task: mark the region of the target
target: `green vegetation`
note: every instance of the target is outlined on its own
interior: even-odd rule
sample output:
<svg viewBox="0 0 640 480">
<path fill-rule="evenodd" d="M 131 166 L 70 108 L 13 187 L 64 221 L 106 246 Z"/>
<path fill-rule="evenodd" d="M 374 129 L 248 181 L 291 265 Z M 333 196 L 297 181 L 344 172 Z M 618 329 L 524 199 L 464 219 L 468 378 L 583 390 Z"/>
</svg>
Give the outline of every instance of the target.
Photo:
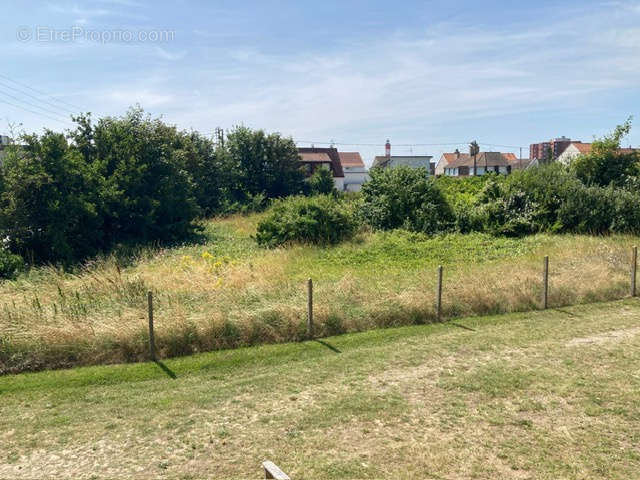
<svg viewBox="0 0 640 480">
<path fill-rule="evenodd" d="M 197 133 L 180 131 L 157 119 L 152 119 L 137 107 L 120 118 L 104 117 L 94 124 L 90 115 L 75 117 L 76 128 L 65 134 L 48 131 L 41 135 L 23 135 L 20 140 L 23 146 L 10 146 L 0 168 L 0 236 L 12 252 L 28 260 L 31 265 L 50 263 L 71 267 L 76 263 L 114 249 L 159 243 L 165 245 L 194 240 L 201 227 L 197 220 L 200 216 L 263 210 L 270 199 L 306 192 L 308 188 L 300 168 L 296 146 L 292 140 L 240 127 L 229 133 L 223 145 L 219 145 Z"/>
<path fill-rule="evenodd" d="M 353 213 L 344 202 L 340 202 L 330 195 L 318 195 L 310 198 L 304 197 L 292 197 L 276 202 L 270 210 L 267 216 L 258 224 L 256 238 L 258 244 L 271 247 L 278 246 L 294 242 L 309 243 L 324 245 L 332 245 L 352 237 L 357 228 L 357 224 Z"/>
<path fill-rule="evenodd" d="M 160 358 L 265 343 L 280 343 L 304 338 L 306 317 L 306 278 L 314 278 L 315 320 L 318 336 L 403 325 L 427 323 L 435 320 L 434 297 L 437 265 L 444 264 L 445 274 L 443 314 L 445 318 L 537 309 L 541 298 L 541 262 L 544 255 L 551 256 L 551 306 L 620 298 L 629 294 L 630 246 L 640 243 L 639 237 L 616 235 L 605 237 L 542 234 L 521 238 L 497 237 L 483 233 L 430 235 L 400 230 L 359 232 L 351 239 L 335 245 L 294 244 L 283 248 L 261 248 L 254 239 L 258 225 L 272 216 L 271 212 L 213 220 L 205 224 L 202 243 L 174 247 L 140 249 L 124 257 L 104 256 L 71 271 L 52 267 L 33 268 L 0 285 L 0 372 L 12 372 L 88 364 L 139 361 L 148 359 L 146 291 L 154 292 L 156 336 Z M 291 201 L 310 202 L 331 201 L 321 197 Z"/>
<path fill-rule="evenodd" d="M 453 323 L 406 327 L 339 336 L 318 341 L 238 349 L 152 363 L 94 367 L 2 377 L 0 381 L 0 478 L 133 478 L 139 476 L 169 479 L 202 478 L 259 478 L 261 461 L 271 459 L 293 478 L 465 478 L 538 479 L 635 478 L 640 468 L 640 379 L 634 374 L 640 361 L 639 300 L 630 300 L 522 314 L 462 319 Z"/>
<path fill-rule="evenodd" d="M 327 168 L 319 168 L 308 180 L 310 192 L 315 195 L 337 194 L 337 191 L 334 184 L 332 172 Z"/>
<path fill-rule="evenodd" d="M 371 178 L 362 188 L 362 204 L 360 210 L 364 221 L 373 228 L 386 230 L 399 228 L 426 233 L 435 233 L 449 229 L 452 218 L 449 206 L 434 180 L 428 177 L 427 169 L 403 167 L 391 169 L 383 169 L 373 168 L 370 174 Z"/>
<path fill-rule="evenodd" d="M 7 278 L 11 279 L 15 277 L 18 273 L 24 269 L 24 262 L 21 256 L 13 254 L 4 247 L 0 247 L 0 278 Z"/>
<path fill-rule="evenodd" d="M 158 351 L 162 358 L 264 343 L 280 343 L 305 338 L 305 278 L 316 280 L 316 332 L 323 335 L 434 321 L 434 272 L 438 263 L 445 266 L 444 318 L 537 309 L 541 297 L 540 260 L 546 254 L 552 257 L 551 303 L 556 306 L 620 298 L 628 293 L 629 252 L 640 231 L 640 194 L 637 188 L 637 157 L 617 150 L 629 124 L 597 143 L 591 160 L 567 167 L 555 164 L 510 175 L 460 180 L 428 178 L 424 169 L 374 170 L 361 195 L 324 194 L 307 197 L 293 194 L 327 191 L 330 178 L 324 170 L 305 183 L 293 140 L 240 127 L 217 145 L 193 132 L 179 131 L 134 109 L 122 118 L 103 118 L 94 125 L 89 116 L 76 118 L 77 128 L 65 136 L 53 132 L 25 137 L 26 148 L 11 148 L 0 170 L 0 276 L 17 278 L 0 284 L 0 373 L 87 364 L 138 361 L 148 358 L 145 292 L 151 290 L 155 297 Z M 603 177 L 601 160 L 615 157 L 617 177 Z M 228 215 L 235 210 L 243 215 L 197 221 L 201 212 Z M 580 237 L 574 233 L 609 234 L 605 237 Z M 22 262 L 18 254 L 29 261 L 22 274 Z"/>
</svg>

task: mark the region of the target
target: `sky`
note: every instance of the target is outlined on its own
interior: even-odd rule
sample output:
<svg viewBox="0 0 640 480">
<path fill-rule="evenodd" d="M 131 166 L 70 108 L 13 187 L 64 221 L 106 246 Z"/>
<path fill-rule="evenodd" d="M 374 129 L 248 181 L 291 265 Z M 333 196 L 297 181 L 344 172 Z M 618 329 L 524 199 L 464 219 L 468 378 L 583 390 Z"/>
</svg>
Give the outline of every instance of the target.
<svg viewBox="0 0 640 480">
<path fill-rule="evenodd" d="M 469 141 L 477 140 L 483 151 L 508 151 L 528 157 L 528 145 L 564 135 L 584 142 L 605 134 L 632 115 L 640 122 L 640 0 L 507 2 L 494 0 L 368 1 L 197 1 L 105 0 L 66 1 L 4 0 L 0 24 L 0 134 L 12 131 L 41 132 L 46 128 L 61 131 L 70 127 L 70 113 L 91 112 L 94 117 L 121 115 L 136 103 L 168 123 L 211 135 L 216 127 L 246 126 L 290 136 L 301 146 L 335 144 L 343 151 L 360 151 L 367 165 L 384 152 L 384 142 L 389 138 L 394 155 L 432 155 L 437 159 L 444 151 L 467 151 Z M 624 144 L 640 146 L 640 130 L 637 126 Z"/>
</svg>

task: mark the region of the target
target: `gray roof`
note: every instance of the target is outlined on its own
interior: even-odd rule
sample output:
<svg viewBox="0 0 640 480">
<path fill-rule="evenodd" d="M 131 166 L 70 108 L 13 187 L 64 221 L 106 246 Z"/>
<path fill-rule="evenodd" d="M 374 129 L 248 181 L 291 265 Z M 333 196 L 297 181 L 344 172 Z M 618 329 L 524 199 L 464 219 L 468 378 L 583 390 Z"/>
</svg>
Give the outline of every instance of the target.
<svg viewBox="0 0 640 480">
<path fill-rule="evenodd" d="M 393 156 L 393 155 L 389 157 L 385 156 L 376 156 L 372 165 L 372 167 L 385 167 L 389 161 L 393 161 L 404 162 L 415 160 L 422 160 L 426 162 L 427 167 L 433 157 L 428 155 L 416 156 L 407 155 Z"/>
</svg>

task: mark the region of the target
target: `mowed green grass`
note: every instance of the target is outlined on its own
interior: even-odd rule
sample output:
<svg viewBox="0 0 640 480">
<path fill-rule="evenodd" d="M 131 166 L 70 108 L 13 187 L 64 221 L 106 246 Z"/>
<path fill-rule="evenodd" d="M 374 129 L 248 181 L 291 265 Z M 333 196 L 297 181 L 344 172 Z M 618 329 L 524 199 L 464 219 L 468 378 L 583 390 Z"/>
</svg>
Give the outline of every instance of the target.
<svg viewBox="0 0 640 480">
<path fill-rule="evenodd" d="M 261 478 L 260 462 L 270 458 L 293 478 L 445 478 L 538 479 L 637 478 L 640 471 L 640 300 L 629 300 L 499 316 L 467 318 L 450 323 L 403 327 L 350 334 L 316 341 L 239 349 L 168 360 L 160 365 L 149 363 L 93 367 L 0 377 L 0 478 Z"/>
</svg>

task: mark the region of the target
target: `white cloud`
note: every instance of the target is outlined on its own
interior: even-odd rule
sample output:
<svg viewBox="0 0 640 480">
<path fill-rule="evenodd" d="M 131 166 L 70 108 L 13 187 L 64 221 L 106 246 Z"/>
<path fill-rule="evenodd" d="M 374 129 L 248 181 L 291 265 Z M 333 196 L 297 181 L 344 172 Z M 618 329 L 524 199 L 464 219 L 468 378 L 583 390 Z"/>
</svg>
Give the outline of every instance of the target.
<svg viewBox="0 0 640 480">
<path fill-rule="evenodd" d="M 171 68 L 162 61 L 177 61 L 186 57 L 187 51 L 174 51 L 156 46 L 129 48 L 110 47 L 112 58 L 117 55 L 134 66 L 127 74 L 129 81 L 119 79 L 116 86 L 97 86 L 95 94 L 87 96 L 87 108 L 97 112 L 120 113 L 129 105 L 139 103 L 155 114 L 163 113 L 168 121 L 209 132 L 217 125 L 226 127 L 241 123 L 311 140 L 351 140 L 343 137 L 357 131 L 359 141 L 383 140 L 393 132 L 418 132 L 425 136 L 437 125 L 553 109 L 576 110 L 597 102 L 602 94 L 625 88 L 637 89 L 640 84 L 640 64 L 638 57 L 640 42 L 640 2 L 617 2 L 585 14 L 557 11 L 556 19 L 536 24 L 472 26 L 449 23 L 430 26 L 423 31 L 391 31 L 375 38 L 333 47 L 301 48 L 295 53 L 274 53 L 253 45 L 192 46 L 188 53 L 195 63 L 181 62 L 180 69 Z M 197 31 L 198 39 L 218 36 L 217 32 Z M 135 68 L 136 60 L 143 58 L 156 63 Z M 151 81 L 149 72 L 158 73 L 154 68 L 165 68 Z"/>
<path fill-rule="evenodd" d="M 164 60 L 173 61 L 179 60 L 185 57 L 186 51 L 175 52 L 171 52 L 161 47 L 155 47 L 155 51 L 157 54 L 157 56 Z"/>
</svg>

